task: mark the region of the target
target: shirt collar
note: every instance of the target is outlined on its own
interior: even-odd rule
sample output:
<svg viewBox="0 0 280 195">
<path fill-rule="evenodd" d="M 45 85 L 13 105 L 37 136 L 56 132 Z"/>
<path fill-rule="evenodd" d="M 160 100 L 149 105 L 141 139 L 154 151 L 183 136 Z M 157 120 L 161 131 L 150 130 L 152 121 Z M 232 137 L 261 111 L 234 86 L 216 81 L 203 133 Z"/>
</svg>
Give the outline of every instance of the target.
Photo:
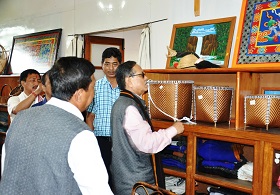
<svg viewBox="0 0 280 195">
<path fill-rule="evenodd" d="M 115 88 L 113 88 L 111 84 L 108 80 L 106 76 L 106 75 L 101 79 L 101 83 L 104 85 L 107 84 L 111 86 L 112 89 L 114 89 L 118 88 L 118 86 Z"/>
<path fill-rule="evenodd" d="M 82 120 L 84 120 L 84 118 L 82 114 L 78 108 L 69 102 L 58 99 L 58 98 L 53 97 L 45 104 L 49 104 L 60 108 L 78 117 Z"/>
<path fill-rule="evenodd" d="M 105 75 L 101 80 L 102 84 L 110 84 L 110 83 Z"/>
</svg>

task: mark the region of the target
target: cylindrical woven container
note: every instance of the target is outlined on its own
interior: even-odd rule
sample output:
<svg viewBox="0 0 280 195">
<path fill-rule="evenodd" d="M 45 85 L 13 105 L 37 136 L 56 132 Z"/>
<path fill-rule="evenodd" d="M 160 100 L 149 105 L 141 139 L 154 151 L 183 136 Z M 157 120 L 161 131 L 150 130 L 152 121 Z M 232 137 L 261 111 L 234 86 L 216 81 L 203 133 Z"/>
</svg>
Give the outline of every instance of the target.
<svg viewBox="0 0 280 195">
<path fill-rule="evenodd" d="M 149 92 L 148 102 L 150 117 L 153 119 L 169 120 L 180 119 L 184 117 L 191 117 L 192 100 L 193 92 L 193 87 L 194 81 L 188 80 L 177 80 L 161 81 L 157 81 L 150 80 L 148 83 L 148 89 L 149 87 L 148 94 Z"/>
<path fill-rule="evenodd" d="M 280 127 L 280 96 L 278 95 L 265 95 L 261 94 L 263 95 L 251 95 L 245 96 L 244 103 L 244 119 L 245 126 L 246 128 L 246 125 L 250 126 L 266 128 L 267 131 L 269 127 Z"/>
<path fill-rule="evenodd" d="M 216 125 L 217 122 L 230 122 L 232 105 L 233 95 L 233 90 L 235 90 L 231 87 L 213 86 L 194 86 L 194 118 L 196 121 L 209 122 L 213 123 Z"/>
<path fill-rule="evenodd" d="M 0 74 L 4 74 L 5 69 L 8 59 L 7 53 L 5 49 L 2 45 L 0 45 L 0 49 L 2 50 L 0 53 Z"/>
</svg>

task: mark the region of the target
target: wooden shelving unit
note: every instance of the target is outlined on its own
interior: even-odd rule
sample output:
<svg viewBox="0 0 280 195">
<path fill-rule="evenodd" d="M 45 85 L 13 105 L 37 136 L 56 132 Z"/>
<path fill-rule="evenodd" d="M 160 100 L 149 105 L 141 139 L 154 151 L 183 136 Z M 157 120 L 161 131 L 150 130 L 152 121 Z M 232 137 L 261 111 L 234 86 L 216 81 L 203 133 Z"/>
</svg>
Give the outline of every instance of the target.
<svg viewBox="0 0 280 195">
<path fill-rule="evenodd" d="M 255 195 L 277 194 L 280 194 L 280 190 L 272 183 L 272 173 L 275 150 L 280 150 L 280 129 L 278 128 L 268 130 L 251 127 L 244 128 L 244 98 L 246 95 L 261 94 L 263 87 L 280 87 L 280 68 L 268 69 L 264 68 L 240 69 L 232 69 L 222 68 L 218 69 L 211 69 L 199 70 L 195 69 L 183 70 L 173 69 L 145 70 L 149 79 L 156 80 L 193 80 L 195 85 L 220 86 L 227 86 L 234 87 L 235 91 L 231 124 L 217 124 L 216 128 L 213 124 L 199 122 L 195 125 L 185 124 L 185 132 L 181 135 L 187 138 L 187 147 L 186 172 L 165 168 L 164 170 L 166 174 L 181 177 L 186 179 L 186 194 L 195 194 L 196 188 L 196 182 L 205 183 L 211 185 L 224 187 Z M 197 139 L 205 139 L 218 140 L 242 144 L 252 148 L 253 174 L 253 182 L 225 178 L 220 176 L 202 173 L 196 170 L 197 144 Z M 151 120 L 155 129 L 163 129 L 172 125 L 173 121 L 167 121 Z"/>
</svg>

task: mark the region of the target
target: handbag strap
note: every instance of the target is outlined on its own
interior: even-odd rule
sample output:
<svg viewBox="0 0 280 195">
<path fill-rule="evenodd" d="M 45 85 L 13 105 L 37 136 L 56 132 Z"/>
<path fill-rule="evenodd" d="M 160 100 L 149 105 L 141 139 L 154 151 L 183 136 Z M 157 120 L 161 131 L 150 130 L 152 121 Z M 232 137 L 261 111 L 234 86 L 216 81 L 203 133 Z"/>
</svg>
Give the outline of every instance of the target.
<svg viewBox="0 0 280 195">
<path fill-rule="evenodd" d="M 150 195 L 176 195 L 177 194 L 173 192 L 162 188 L 155 185 L 150 184 L 146 182 L 140 181 L 138 182 L 136 182 L 133 187 L 131 195 L 135 195 L 135 194 L 137 190 L 137 189 L 142 188 L 144 191 L 146 195 L 149 195 L 149 193 L 148 190 L 148 189 L 153 191 L 154 192 L 150 192 Z"/>
<path fill-rule="evenodd" d="M 12 87 L 9 85 L 8 84 L 4 84 L 1 89 L 0 94 L 1 97 L 3 92 L 3 91 L 6 86 L 9 86 L 10 87 L 10 91 L 12 91 Z"/>
</svg>

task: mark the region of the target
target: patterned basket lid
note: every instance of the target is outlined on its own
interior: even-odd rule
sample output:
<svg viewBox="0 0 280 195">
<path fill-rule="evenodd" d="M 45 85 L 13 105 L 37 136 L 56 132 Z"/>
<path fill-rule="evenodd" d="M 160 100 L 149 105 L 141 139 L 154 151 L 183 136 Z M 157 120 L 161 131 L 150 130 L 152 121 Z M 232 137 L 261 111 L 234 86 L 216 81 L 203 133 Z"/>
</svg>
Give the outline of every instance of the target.
<svg viewBox="0 0 280 195">
<path fill-rule="evenodd" d="M 194 81 L 192 80 L 148 80 L 147 83 L 150 84 L 194 84 Z"/>
<path fill-rule="evenodd" d="M 233 90 L 234 88 L 233 87 L 223 86 L 194 86 L 194 90 L 198 90 L 196 89 L 203 90 Z"/>
<path fill-rule="evenodd" d="M 249 95 L 245 96 L 245 100 L 248 99 L 259 99 L 263 98 L 264 99 L 269 99 L 274 98 L 279 99 L 280 97 L 280 95 L 274 95 L 262 94 L 258 94 L 256 95 Z"/>
</svg>

